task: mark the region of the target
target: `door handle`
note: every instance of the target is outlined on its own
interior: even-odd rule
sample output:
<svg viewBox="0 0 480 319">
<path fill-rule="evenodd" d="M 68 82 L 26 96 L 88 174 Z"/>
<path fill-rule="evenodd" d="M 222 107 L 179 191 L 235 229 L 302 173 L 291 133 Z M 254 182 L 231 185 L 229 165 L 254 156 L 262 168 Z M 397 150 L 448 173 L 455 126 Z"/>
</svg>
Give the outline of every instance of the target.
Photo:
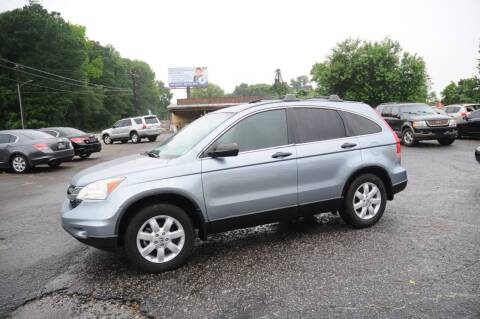
<svg viewBox="0 0 480 319">
<path fill-rule="evenodd" d="M 280 158 L 287 157 L 293 154 L 289 152 L 278 152 L 274 154 L 273 153 L 272 158 Z"/>
<path fill-rule="evenodd" d="M 355 143 L 348 143 L 348 142 L 343 144 L 342 143 L 341 148 L 347 149 L 352 148 L 357 146 L 357 144 Z"/>
</svg>

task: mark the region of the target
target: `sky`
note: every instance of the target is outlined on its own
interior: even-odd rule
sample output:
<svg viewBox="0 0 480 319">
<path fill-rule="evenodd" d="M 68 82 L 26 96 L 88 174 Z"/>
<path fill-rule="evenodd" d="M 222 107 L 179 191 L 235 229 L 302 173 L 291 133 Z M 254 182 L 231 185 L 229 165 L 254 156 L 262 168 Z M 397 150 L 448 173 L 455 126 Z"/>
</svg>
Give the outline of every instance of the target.
<svg viewBox="0 0 480 319">
<path fill-rule="evenodd" d="M 147 61 L 155 72 L 157 79 L 167 82 L 169 67 L 208 66 L 209 81 L 219 85 L 227 92 L 231 92 L 239 83 L 273 83 L 275 69 L 280 68 L 285 81 L 300 75 L 309 75 L 312 65 L 317 62 L 323 62 L 336 44 L 349 37 L 373 41 L 379 41 L 387 37 L 399 42 L 405 51 L 424 57 L 434 92 L 440 93 L 448 83 L 478 74 L 480 35 L 480 0 L 408 0 L 390 1 L 386 0 L 282 1 L 243 0 L 213 1 L 206 0 L 198 1 L 48 0 L 37 1 L 51 11 L 58 11 L 67 21 L 85 26 L 87 37 L 103 44 L 111 44 L 125 57 Z M 26 4 L 27 0 L 0 0 L 0 12 L 20 7 Z M 175 97 L 184 97 L 184 90 L 175 90 Z"/>
</svg>

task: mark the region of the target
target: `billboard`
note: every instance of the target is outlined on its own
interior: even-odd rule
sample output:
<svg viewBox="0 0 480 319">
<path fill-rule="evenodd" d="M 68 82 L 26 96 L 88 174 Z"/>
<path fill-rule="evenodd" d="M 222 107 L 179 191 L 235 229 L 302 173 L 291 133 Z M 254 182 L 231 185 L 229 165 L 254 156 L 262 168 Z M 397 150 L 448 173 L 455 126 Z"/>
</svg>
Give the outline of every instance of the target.
<svg viewBox="0 0 480 319">
<path fill-rule="evenodd" d="M 170 88 L 198 87 L 204 87 L 208 86 L 208 67 L 184 67 L 180 68 L 168 68 L 168 82 Z"/>
</svg>

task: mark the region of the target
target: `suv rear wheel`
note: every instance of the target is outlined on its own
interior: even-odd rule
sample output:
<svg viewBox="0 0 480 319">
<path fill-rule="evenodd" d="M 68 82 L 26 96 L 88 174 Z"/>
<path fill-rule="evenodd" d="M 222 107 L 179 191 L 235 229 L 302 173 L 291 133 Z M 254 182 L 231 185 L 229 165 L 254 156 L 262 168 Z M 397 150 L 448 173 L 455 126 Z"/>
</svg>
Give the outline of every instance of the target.
<svg viewBox="0 0 480 319">
<path fill-rule="evenodd" d="M 402 142 L 404 145 L 409 147 L 414 145 L 416 143 L 416 139 L 413 131 L 411 128 L 407 128 L 403 130 L 402 135 Z"/>
<path fill-rule="evenodd" d="M 344 199 L 343 207 L 340 211 L 340 215 L 346 223 L 356 228 L 362 228 L 374 225 L 382 216 L 385 209 L 387 196 L 385 186 L 382 180 L 377 176 L 373 174 L 363 174 L 354 179 L 347 189 Z"/>
<path fill-rule="evenodd" d="M 194 231 L 191 220 L 185 212 L 180 208 L 176 206 L 168 204 L 155 204 L 145 207 L 137 214 L 133 218 L 129 223 L 125 231 L 124 244 L 127 257 L 134 265 L 144 271 L 155 273 L 174 269 L 184 264 L 191 254 L 194 244 Z"/>
<path fill-rule="evenodd" d="M 152 142 L 156 141 L 157 137 L 158 136 L 152 136 L 148 137 L 148 139 L 151 143 Z"/>
<path fill-rule="evenodd" d="M 140 142 L 140 138 L 137 132 L 133 132 L 130 134 L 130 138 L 132 142 L 133 143 L 138 143 Z"/>
</svg>

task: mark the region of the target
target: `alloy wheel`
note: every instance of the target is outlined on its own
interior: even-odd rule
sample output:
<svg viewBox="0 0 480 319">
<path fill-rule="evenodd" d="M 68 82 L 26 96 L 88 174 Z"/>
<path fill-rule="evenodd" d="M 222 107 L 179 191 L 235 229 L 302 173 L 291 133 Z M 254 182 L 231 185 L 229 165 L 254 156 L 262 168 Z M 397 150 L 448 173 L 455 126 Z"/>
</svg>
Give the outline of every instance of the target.
<svg viewBox="0 0 480 319">
<path fill-rule="evenodd" d="M 176 219 L 170 216 L 164 215 L 158 215 L 147 220 L 138 230 L 136 240 L 137 244 L 137 248 L 141 256 L 147 260 L 154 263 L 162 263 L 170 261 L 179 255 L 182 250 L 185 243 L 185 232 L 181 223 Z"/>
<path fill-rule="evenodd" d="M 15 171 L 20 173 L 25 171 L 27 166 L 27 164 L 25 160 L 22 156 L 15 156 L 12 161 L 12 166 Z"/>
<path fill-rule="evenodd" d="M 407 130 L 404 134 L 404 142 L 409 145 L 412 144 L 414 139 L 413 134 L 410 130 Z"/>
<path fill-rule="evenodd" d="M 357 189 L 354 195 L 353 200 L 353 207 L 356 214 L 360 219 L 367 220 L 373 218 L 378 212 L 381 206 L 382 199 L 381 198 L 381 193 L 379 189 L 375 184 L 370 182 L 367 182 L 360 185 Z"/>
</svg>

